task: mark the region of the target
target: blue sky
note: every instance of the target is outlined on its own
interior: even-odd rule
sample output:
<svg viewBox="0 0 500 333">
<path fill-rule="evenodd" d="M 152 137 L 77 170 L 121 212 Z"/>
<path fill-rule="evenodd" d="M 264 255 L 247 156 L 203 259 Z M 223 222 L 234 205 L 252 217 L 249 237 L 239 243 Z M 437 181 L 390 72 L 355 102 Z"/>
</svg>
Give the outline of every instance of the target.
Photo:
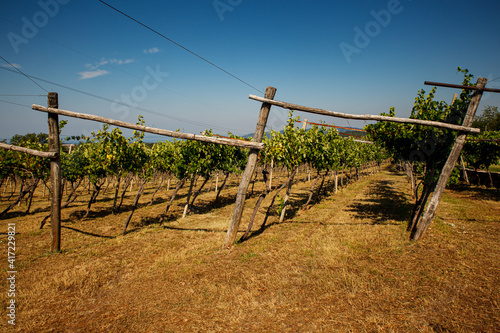
<svg viewBox="0 0 500 333">
<path fill-rule="evenodd" d="M 276 100 L 354 114 L 379 114 L 394 106 L 398 116 L 408 117 L 419 89 L 431 90 L 423 81 L 461 83 L 462 77 L 455 71 L 458 66 L 469 69 L 476 77 L 486 77 L 490 80 L 500 77 L 500 36 L 500 3 L 496 0 L 474 1 L 429 1 L 425 0 L 337 1 L 262 1 L 254 0 L 128 1 L 106 0 L 110 4 L 227 71 L 261 91 L 270 85 L 277 88 Z M 139 114 L 143 115 L 148 126 L 197 133 L 209 128 L 220 134 L 233 133 L 243 135 L 254 131 L 260 104 L 247 98 L 249 94 L 262 94 L 181 48 L 130 20 L 96 0 L 3 0 L 3 10 L 0 14 L 0 55 L 25 73 L 47 81 L 36 81 L 42 88 L 23 76 L 5 69 L 10 66 L 0 59 L 0 95 L 46 95 L 45 90 L 58 92 L 60 108 L 99 115 L 135 123 Z M 15 134 L 47 131 L 47 115 L 30 109 L 31 104 L 47 105 L 45 96 L 0 96 L 0 100 L 22 105 L 0 102 L 0 138 L 9 138 Z M 62 135 L 88 134 L 100 128 L 102 124 L 71 118 Z M 321 120 L 343 126 L 363 127 L 365 122 L 321 117 L 295 112 L 312 121 Z M 273 107 L 268 123 L 271 128 L 280 129 L 286 120 L 287 112 Z M 486 105 L 500 106 L 500 94 L 485 93 L 479 111 Z M 456 90 L 439 87 L 437 97 L 450 102 Z M 82 94 L 59 85 L 100 96 L 105 100 Z M 500 89 L 499 79 L 486 86 Z"/>
</svg>

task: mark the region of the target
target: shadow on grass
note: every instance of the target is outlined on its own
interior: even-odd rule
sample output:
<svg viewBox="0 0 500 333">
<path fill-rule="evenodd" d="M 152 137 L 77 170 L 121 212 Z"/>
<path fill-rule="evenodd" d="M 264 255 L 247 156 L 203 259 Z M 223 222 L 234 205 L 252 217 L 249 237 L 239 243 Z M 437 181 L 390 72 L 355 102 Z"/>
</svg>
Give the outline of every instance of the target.
<svg viewBox="0 0 500 333">
<path fill-rule="evenodd" d="M 365 199 L 356 201 L 348 206 L 347 210 L 355 213 L 354 217 L 360 219 L 370 219 L 374 221 L 370 224 L 383 224 L 381 225 L 392 224 L 406 223 L 413 207 L 413 203 L 409 202 L 403 193 L 396 191 L 392 186 L 393 182 L 389 180 L 382 180 L 370 184 L 369 189 L 369 196 Z"/>
<path fill-rule="evenodd" d="M 176 227 L 167 225 L 163 225 L 166 223 L 175 221 L 179 219 L 179 217 L 175 217 L 171 215 L 169 217 L 165 218 L 161 227 L 161 228 L 170 230 L 185 231 L 205 232 L 209 233 L 216 232 L 227 232 L 227 230 L 212 229 L 204 228 L 188 228 Z M 141 219 L 141 221 L 135 224 L 134 223 L 134 227 L 127 230 L 126 234 L 136 232 L 140 230 L 146 226 L 155 224 L 159 225 L 160 217 L 146 217 Z"/>
<path fill-rule="evenodd" d="M 199 214 L 204 214 L 216 209 L 222 208 L 235 203 L 236 198 L 236 194 L 228 194 L 224 195 L 221 193 L 217 202 L 214 201 L 214 200 L 199 198 L 195 201 L 195 203 L 190 209 L 190 213 Z"/>
<path fill-rule="evenodd" d="M 5 220 L 14 218 L 18 218 L 26 216 L 31 216 L 38 213 L 50 212 L 50 206 L 44 207 L 38 207 L 34 209 L 32 209 L 28 212 L 25 211 L 26 207 L 24 206 L 25 205 L 21 206 L 23 210 L 16 210 L 20 208 L 18 206 L 14 207 L 3 215 L 0 219 L 1 220 Z M 0 211 L 4 210 L 2 208 Z"/>
<path fill-rule="evenodd" d="M 163 226 L 164 229 L 174 230 L 183 231 L 194 231 L 199 232 L 199 231 L 211 233 L 216 232 L 225 233 L 228 231 L 226 230 L 213 229 L 201 228 L 184 228 L 168 226 Z"/>
<path fill-rule="evenodd" d="M 256 230 L 251 231 L 246 239 L 239 239 L 237 243 L 242 243 L 260 235 L 269 228 L 276 225 L 285 224 L 317 224 L 324 225 L 324 223 L 315 221 L 314 219 L 308 222 L 304 221 L 296 221 L 292 220 L 300 210 L 308 210 L 312 207 L 320 203 L 325 199 L 333 195 L 335 191 L 334 180 L 329 178 L 325 182 L 321 188 L 319 188 L 320 185 L 316 184 L 311 201 L 307 206 L 305 205 L 309 199 L 310 193 L 310 187 L 299 193 L 293 191 L 294 188 L 292 186 L 292 192 L 289 199 L 290 203 L 287 208 L 284 222 L 275 221 L 269 222 L 260 228 Z M 350 177 L 344 174 L 343 186 L 338 183 L 338 190 L 340 191 L 348 187 L 352 182 L 353 177 Z M 278 207 L 278 199 L 269 211 L 269 217 L 276 216 L 279 220 Z M 261 221 L 256 223 L 263 223 Z"/>
<path fill-rule="evenodd" d="M 67 229 L 80 233 L 90 236 L 102 238 L 113 239 L 116 237 L 114 236 L 106 236 L 93 233 L 88 232 L 71 227 L 65 226 L 61 226 L 61 228 Z"/>
<path fill-rule="evenodd" d="M 465 193 L 469 194 L 471 198 L 481 200 L 485 200 L 500 201 L 500 189 L 493 188 L 489 188 L 478 186 L 470 186 L 463 184 L 450 187 L 449 190 L 459 193 Z"/>
</svg>

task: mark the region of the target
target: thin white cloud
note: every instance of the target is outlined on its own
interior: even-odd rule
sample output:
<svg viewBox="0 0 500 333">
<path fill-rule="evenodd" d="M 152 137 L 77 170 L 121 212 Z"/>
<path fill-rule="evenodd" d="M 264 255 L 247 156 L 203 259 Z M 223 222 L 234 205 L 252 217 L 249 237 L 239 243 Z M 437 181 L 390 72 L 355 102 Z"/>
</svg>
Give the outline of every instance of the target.
<svg viewBox="0 0 500 333">
<path fill-rule="evenodd" d="M 101 76 L 109 74 L 110 72 L 106 70 L 100 69 L 100 67 L 113 64 L 116 65 L 121 65 L 128 64 L 134 62 L 134 59 L 117 59 L 115 58 L 111 59 L 101 58 L 100 60 L 93 63 L 88 63 L 84 65 L 88 70 L 77 74 L 81 75 L 80 80 L 90 79 Z"/>
<path fill-rule="evenodd" d="M 125 60 L 117 59 L 111 59 L 110 58 L 109 63 L 114 64 L 120 65 L 127 64 L 134 62 L 134 59 L 123 59 Z"/>
<path fill-rule="evenodd" d="M 20 65 L 16 63 L 12 63 L 14 64 L 9 65 L 11 64 L 2 64 L 2 67 L 11 68 L 11 67 L 19 69 L 22 68 L 21 65 Z"/>
<path fill-rule="evenodd" d="M 95 70 L 105 65 L 111 64 L 120 65 L 128 64 L 134 62 L 134 59 L 117 59 L 115 58 L 111 59 L 101 58 L 101 60 L 96 62 L 92 64 L 89 63 L 84 65 L 90 70 Z"/>
<path fill-rule="evenodd" d="M 96 70 L 86 71 L 83 72 L 77 73 L 81 75 L 80 79 L 82 80 L 89 79 L 105 75 L 109 74 L 109 72 L 105 70 L 101 70 L 100 69 Z"/>
<path fill-rule="evenodd" d="M 143 50 L 144 53 L 147 54 L 153 54 L 161 52 L 159 51 L 161 50 L 157 47 L 153 47 L 148 49 Z"/>
</svg>

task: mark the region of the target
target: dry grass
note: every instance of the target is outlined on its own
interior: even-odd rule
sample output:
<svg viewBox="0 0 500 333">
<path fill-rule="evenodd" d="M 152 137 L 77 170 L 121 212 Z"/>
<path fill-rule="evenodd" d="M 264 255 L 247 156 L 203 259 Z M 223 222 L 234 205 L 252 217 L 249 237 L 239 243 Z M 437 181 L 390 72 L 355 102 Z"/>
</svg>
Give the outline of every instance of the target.
<svg viewBox="0 0 500 333">
<path fill-rule="evenodd" d="M 225 203 L 209 210 L 202 206 L 213 201 L 214 193 L 203 193 L 198 204 L 200 213 L 180 219 L 184 197 L 177 201 L 169 222 L 159 227 L 155 218 L 164 208 L 169 193 L 163 193 L 155 205 L 139 209 L 134 216 L 130 234 L 119 236 L 127 212 L 113 216 L 109 211 L 110 202 L 107 196 L 97 203 L 90 218 L 82 221 L 77 218 L 85 206 L 82 200 L 63 212 L 63 253 L 49 254 L 50 229 L 38 230 L 40 220 L 46 214 L 48 203 L 37 199 L 34 215 L 14 213 L 1 222 L 4 268 L 6 264 L 6 223 L 15 222 L 17 227 L 18 305 L 16 332 L 392 332 L 500 332 L 499 191 L 481 188 L 447 190 L 432 227 L 421 243 L 408 242 L 406 220 L 410 206 L 408 185 L 402 174 L 389 169 L 350 185 L 336 195 L 328 197 L 307 211 L 295 209 L 289 219 L 280 224 L 275 216 L 268 221 L 269 226 L 262 232 L 256 232 L 264 216 L 259 215 L 251 238 L 228 251 L 220 250 L 231 215 L 235 188 L 229 189 Z M 307 196 L 307 184 L 298 184 L 292 194 L 297 203 Z M 7 328 L 5 306 L 8 299 L 5 291 L 0 296 L 3 306 L 0 327 Z M 247 201 L 243 230 L 257 197 Z M 266 198 L 260 213 L 266 209 L 270 198 Z M 149 200 L 151 188 L 142 201 Z M 5 267 L 1 278 L 5 282 Z"/>
</svg>

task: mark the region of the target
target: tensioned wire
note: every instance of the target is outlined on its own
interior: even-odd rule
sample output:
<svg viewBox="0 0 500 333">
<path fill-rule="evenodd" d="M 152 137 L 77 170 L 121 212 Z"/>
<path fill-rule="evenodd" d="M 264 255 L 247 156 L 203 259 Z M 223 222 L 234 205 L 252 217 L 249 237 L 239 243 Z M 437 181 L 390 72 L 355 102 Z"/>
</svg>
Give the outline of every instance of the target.
<svg viewBox="0 0 500 333">
<path fill-rule="evenodd" d="M 257 91 L 264 94 L 264 92 L 256 88 L 250 84 L 236 76 L 224 69 L 205 58 L 178 43 L 166 36 L 154 29 L 132 17 L 116 8 L 105 2 L 101 0 L 97 0 L 117 12 L 147 29 L 186 51 L 197 57 L 207 63 L 228 75 Z"/>
<path fill-rule="evenodd" d="M 231 129 L 218 126 L 212 126 L 208 124 L 198 122 L 182 118 L 164 114 L 156 111 L 140 107 L 135 107 L 125 103 L 117 101 L 101 96 L 64 85 L 30 75 L 24 74 L 23 75 L 35 80 L 41 81 L 73 91 L 82 94 L 95 98 L 119 105 L 123 106 L 140 111 L 146 112 L 151 114 L 170 119 L 202 127 L 206 128 L 210 128 L 222 130 L 231 130 Z M 0 69 L 6 70 L 14 73 L 19 74 L 15 71 L 4 67 L 0 67 Z"/>
</svg>

